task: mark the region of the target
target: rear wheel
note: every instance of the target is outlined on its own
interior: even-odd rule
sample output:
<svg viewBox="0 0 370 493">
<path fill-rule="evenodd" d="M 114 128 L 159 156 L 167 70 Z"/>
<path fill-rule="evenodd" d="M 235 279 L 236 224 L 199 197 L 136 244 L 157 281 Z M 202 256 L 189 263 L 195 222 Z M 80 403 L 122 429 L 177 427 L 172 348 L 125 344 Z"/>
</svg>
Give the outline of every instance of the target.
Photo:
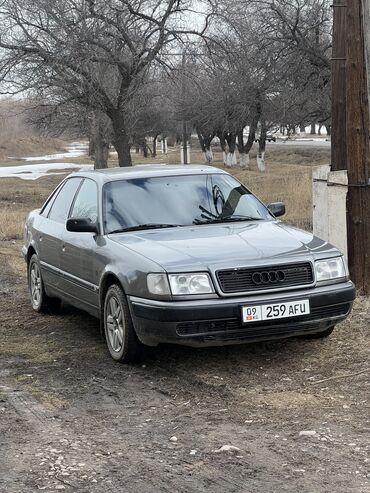
<svg viewBox="0 0 370 493">
<path fill-rule="evenodd" d="M 40 266 L 38 258 L 36 254 L 33 254 L 29 262 L 28 267 L 28 286 L 32 308 L 38 312 L 45 312 L 54 313 L 60 309 L 61 300 L 56 298 L 52 298 L 46 295 L 42 278 Z"/>
<path fill-rule="evenodd" d="M 309 339 L 320 339 L 329 337 L 331 335 L 335 328 L 335 324 L 327 329 L 321 332 L 310 334 L 303 336 L 304 338 Z"/>
<path fill-rule="evenodd" d="M 133 363 L 139 360 L 142 354 L 143 347 L 142 343 L 138 340 L 133 324 L 126 298 L 120 286 L 114 283 L 107 291 L 104 304 L 104 327 L 106 343 L 110 354 L 114 360 L 123 363 Z"/>
</svg>

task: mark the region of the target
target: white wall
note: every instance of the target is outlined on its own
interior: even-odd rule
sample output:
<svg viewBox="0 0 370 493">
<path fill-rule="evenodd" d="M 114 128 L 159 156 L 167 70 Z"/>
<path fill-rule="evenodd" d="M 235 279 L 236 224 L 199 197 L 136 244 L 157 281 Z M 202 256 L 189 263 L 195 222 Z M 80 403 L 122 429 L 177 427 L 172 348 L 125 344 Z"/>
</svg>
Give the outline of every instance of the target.
<svg viewBox="0 0 370 493">
<path fill-rule="evenodd" d="M 330 171 L 330 166 L 324 165 L 315 168 L 313 174 L 313 226 L 314 234 L 334 245 L 347 256 L 347 202 L 348 182 L 347 171 Z"/>
</svg>

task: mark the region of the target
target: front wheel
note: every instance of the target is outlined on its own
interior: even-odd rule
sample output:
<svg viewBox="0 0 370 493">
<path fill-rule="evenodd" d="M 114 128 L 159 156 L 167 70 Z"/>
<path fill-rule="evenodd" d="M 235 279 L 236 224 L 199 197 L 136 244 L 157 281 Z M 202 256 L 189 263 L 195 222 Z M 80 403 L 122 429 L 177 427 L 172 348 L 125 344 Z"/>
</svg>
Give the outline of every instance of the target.
<svg viewBox="0 0 370 493">
<path fill-rule="evenodd" d="M 28 265 L 28 286 L 31 302 L 32 308 L 37 312 L 45 312 L 54 313 L 58 311 L 61 303 L 60 299 L 50 297 L 46 295 L 42 278 L 41 273 L 40 266 L 37 255 L 35 253 L 31 258 Z"/>
<path fill-rule="evenodd" d="M 128 305 L 126 298 L 120 286 L 115 284 L 110 287 L 106 293 L 104 305 L 104 325 L 105 337 L 108 349 L 111 356 L 114 360 L 123 363 L 133 363 L 139 360 L 142 352 L 143 346 L 138 339 L 134 328 Z"/>
</svg>

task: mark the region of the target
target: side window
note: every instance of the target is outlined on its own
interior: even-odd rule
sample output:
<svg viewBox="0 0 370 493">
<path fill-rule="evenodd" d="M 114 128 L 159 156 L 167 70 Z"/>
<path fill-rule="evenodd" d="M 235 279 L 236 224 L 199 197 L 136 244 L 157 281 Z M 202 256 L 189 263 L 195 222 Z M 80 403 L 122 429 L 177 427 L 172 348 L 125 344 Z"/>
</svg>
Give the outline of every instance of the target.
<svg viewBox="0 0 370 493">
<path fill-rule="evenodd" d="M 48 217 L 49 213 L 55 198 L 58 192 L 59 191 L 55 191 L 48 201 L 45 204 L 42 209 L 41 214 L 42 216 L 47 217 Z"/>
<path fill-rule="evenodd" d="M 51 209 L 49 213 L 49 219 L 62 223 L 66 223 L 68 216 L 69 211 L 75 195 L 78 188 L 81 182 L 81 178 L 71 178 L 67 180 L 59 191 L 58 194 L 53 203 Z"/>
<path fill-rule="evenodd" d="M 212 194 L 215 211 L 216 216 L 221 216 L 237 215 L 268 219 L 270 216 L 265 206 L 261 203 L 244 187 L 231 176 L 213 175 L 212 178 Z"/>
<path fill-rule="evenodd" d="M 70 217 L 75 218 L 85 218 L 90 219 L 91 222 L 96 222 L 98 218 L 98 209 L 97 186 L 93 180 L 85 179 L 81 186 L 76 198 L 71 212 Z"/>
</svg>

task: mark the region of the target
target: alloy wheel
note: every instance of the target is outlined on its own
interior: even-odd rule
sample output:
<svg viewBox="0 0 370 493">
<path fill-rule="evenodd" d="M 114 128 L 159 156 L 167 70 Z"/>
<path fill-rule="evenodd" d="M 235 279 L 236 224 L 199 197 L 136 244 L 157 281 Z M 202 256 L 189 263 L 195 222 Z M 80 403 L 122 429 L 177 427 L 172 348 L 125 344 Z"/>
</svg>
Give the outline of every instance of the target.
<svg viewBox="0 0 370 493">
<path fill-rule="evenodd" d="M 42 283 L 40 271 L 39 267 L 36 262 L 33 262 L 30 271 L 30 287 L 31 301 L 34 308 L 38 308 L 40 306 L 42 294 Z"/>
<path fill-rule="evenodd" d="M 113 295 L 109 299 L 106 310 L 106 317 L 107 333 L 110 345 L 113 351 L 117 353 L 121 351 L 123 345 L 124 337 L 124 322 L 123 311 L 120 303 L 118 299 Z"/>
</svg>

